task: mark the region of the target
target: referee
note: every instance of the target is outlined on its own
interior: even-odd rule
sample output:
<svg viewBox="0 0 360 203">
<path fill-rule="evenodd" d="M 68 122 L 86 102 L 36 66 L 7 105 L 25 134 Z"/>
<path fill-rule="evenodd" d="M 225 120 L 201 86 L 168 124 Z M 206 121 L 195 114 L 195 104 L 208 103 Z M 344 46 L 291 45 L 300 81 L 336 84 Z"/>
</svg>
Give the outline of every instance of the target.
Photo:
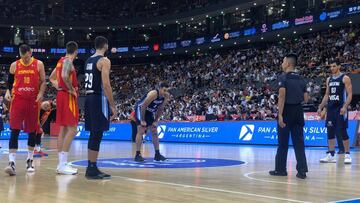
<svg viewBox="0 0 360 203">
<path fill-rule="evenodd" d="M 279 87 L 278 110 L 278 144 L 279 144 L 275 160 L 275 170 L 269 172 L 270 175 L 277 176 L 287 176 L 286 164 L 287 160 L 289 138 L 289 134 L 291 134 L 293 144 L 297 162 L 296 168 L 298 172 L 296 178 L 305 179 L 308 171 L 305 152 L 304 141 L 303 128 L 305 124 L 302 103 L 303 101 L 307 102 L 308 98 L 308 94 L 306 91 L 306 84 L 303 78 L 297 73 L 294 70 L 297 63 L 297 54 L 289 54 L 283 59 L 282 68 L 284 72 L 279 78 Z"/>
</svg>

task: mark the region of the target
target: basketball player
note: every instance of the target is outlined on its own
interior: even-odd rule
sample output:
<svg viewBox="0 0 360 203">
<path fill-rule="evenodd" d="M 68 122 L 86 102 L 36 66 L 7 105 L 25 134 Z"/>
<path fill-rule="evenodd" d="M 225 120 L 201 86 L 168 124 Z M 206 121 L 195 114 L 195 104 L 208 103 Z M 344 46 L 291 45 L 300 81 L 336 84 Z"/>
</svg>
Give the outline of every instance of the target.
<svg viewBox="0 0 360 203">
<path fill-rule="evenodd" d="M 318 113 L 320 116 L 323 109 L 327 104 L 327 109 L 326 124 L 328 135 L 328 148 L 327 157 L 320 159 L 320 162 L 325 163 L 336 163 L 335 152 L 335 139 L 336 133 L 342 137 L 345 150 L 345 155 L 344 164 L 351 164 L 352 160 L 350 154 L 350 150 L 349 137 L 347 133 L 348 123 L 348 106 L 350 105 L 352 98 L 352 87 L 350 78 L 340 71 L 341 66 L 338 60 L 333 60 L 330 64 L 331 73 L 331 77 L 327 78 L 326 86 L 327 86 L 325 94 L 323 100 L 319 106 Z"/>
<path fill-rule="evenodd" d="M 86 91 L 85 110 L 85 130 L 90 132 L 88 144 L 88 165 L 85 176 L 89 179 L 106 179 L 111 177 L 111 176 L 100 171 L 97 166 L 97 159 L 104 130 L 105 131 L 109 130 L 110 121 L 116 116 L 116 110 L 109 76 L 110 72 L 111 62 L 105 55 L 108 49 L 108 41 L 105 37 L 99 36 L 95 38 L 95 48 L 97 52 L 87 60 L 85 66 L 85 87 Z M 111 113 L 108 111 L 110 106 Z"/>
<path fill-rule="evenodd" d="M 9 101 L 11 101 L 10 112 L 10 122 L 11 136 L 9 142 L 9 166 L 5 167 L 5 172 L 11 176 L 16 174 L 15 166 L 16 152 L 18 148 L 18 137 L 21 129 L 27 133 L 29 133 L 28 140 L 28 152 L 26 168 L 27 172 L 34 172 L 35 170 L 33 164 L 33 158 L 36 136 L 36 132 L 38 125 L 38 110 L 39 106 L 38 103 L 42 100 L 44 92 L 46 88 L 45 73 L 43 62 L 32 57 L 32 53 L 31 49 L 28 45 L 24 44 L 19 47 L 21 59 L 12 63 L 10 67 L 10 73 L 8 76 L 8 87 L 5 98 Z"/>
<path fill-rule="evenodd" d="M 4 99 L 3 96 L 0 96 L 0 135 L 1 133 L 4 129 L 4 120 L 6 116 L 7 108 L 5 104 L 3 103 Z M 1 149 L 1 145 L 0 147 Z"/>
<path fill-rule="evenodd" d="M 136 139 L 136 154 L 134 160 L 137 162 L 141 162 L 145 161 L 140 152 L 142 141 L 142 136 L 147 129 L 152 131 L 152 140 L 154 147 L 155 151 L 155 155 L 154 160 L 157 161 L 164 161 L 167 159 L 160 154 L 159 147 L 159 139 L 157 133 L 157 125 L 168 99 L 168 95 L 169 85 L 164 82 L 160 83 L 158 88 L 149 92 L 145 95 L 144 95 L 142 99 L 136 103 L 135 108 L 136 116 L 136 120 L 138 127 Z"/>
<path fill-rule="evenodd" d="M 78 46 L 76 42 L 71 41 L 66 44 L 66 55 L 59 60 L 56 67 L 50 76 L 50 80 L 55 88 L 58 90 L 56 99 L 57 103 L 56 123 L 60 126 L 60 130 L 58 138 L 58 152 L 59 162 L 56 170 L 58 174 L 69 175 L 74 175 L 78 173 L 78 169 L 71 167 L 68 163 L 68 153 L 71 147 L 71 143 L 77 132 L 77 127 L 79 118 L 78 99 L 78 87 L 77 76 L 73 61 L 76 57 L 78 53 Z"/>
<path fill-rule="evenodd" d="M 51 101 L 45 101 L 40 104 L 39 123 L 38 128 L 36 134 L 36 143 L 34 153 L 34 157 L 41 157 L 48 156 L 48 154 L 44 153 L 41 149 L 41 137 L 43 136 L 44 132 L 42 127 L 51 112 Z"/>
</svg>

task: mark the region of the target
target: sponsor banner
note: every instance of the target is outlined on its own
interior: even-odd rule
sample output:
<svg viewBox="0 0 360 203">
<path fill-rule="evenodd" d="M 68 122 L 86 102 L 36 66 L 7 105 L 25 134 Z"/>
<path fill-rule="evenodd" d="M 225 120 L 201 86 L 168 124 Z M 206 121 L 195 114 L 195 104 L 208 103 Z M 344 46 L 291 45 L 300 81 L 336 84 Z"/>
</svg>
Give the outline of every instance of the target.
<svg viewBox="0 0 360 203">
<path fill-rule="evenodd" d="M 305 16 L 300 18 L 296 18 L 295 21 L 295 25 L 300 25 L 312 23 L 314 22 L 314 18 L 313 15 L 308 15 L 310 16 Z"/>
<path fill-rule="evenodd" d="M 272 30 L 275 30 L 282 29 L 290 27 L 290 22 L 288 20 L 285 20 L 272 24 Z"/>
<path fill-rule="evenodd" d="M 277 121 L 262 122 L 240 121 L 238 122 L 199 122 L 195 123 L 191 122 L 185 123 L 163 123 L 159 125 L 157 129 L 160 140 L 166 142 L 184 142 L 207 143 L 221 143 L 244 144 L 252 144 L 273 145 L 277 144 Z M 327 146 L 327 129 L 324 121 L 307 121 L 304 128 L 305 146 Z M 349 121 L 348 133 L 350 137 L 351 146 L 353 146 L 356 129 L 357 121 Z"/>
<path fill-rule="evenodd" d="M 303 114 L 305 115 L 304 116 L 305 120 L 313 121 L 316 120 L 321 120 L 317 113 L 318 112 L 307 112 Z M 360 111 L 351 111 L 348 116 L 349 120 L 360 120 Z"/>
<path fill-rule="evenodd" d="M 354 5 L 356 6 L 351 6 L 347 8 L 347 14 L 349 15 L 356 14 L 360 13 L 360 5 Z"/>
<path fill-rule="evenodd" d="M 341 14 L 341 10 L 334 10 L 336 11 L 326 12 L 325 11 L 320 14 L 319 19 L 320 21 L 324 21 L 328 19 L 333 19 L 338 18 Z"/>
<path fill-rule="evenodd" d="M 130 141 L 132 133 L 131 129 L 131 125 L 127 123 L 119 123 L 115 124 L 111 124 L 109 130 L 110 131 L 104 132 L 103 139 L 106 140 L 117 140 Z M 79 124 L 78 127 L 78 133 L 76 134 L 75 139 L 88 139 L 89 137 L 89 132 L 87 132 L 86 133 L 84 124 Z M 0 135 L 0 139 L 10 139 L 10 133 L 9 124 L 5 124 L 4 127 L 4 131 L 2 131 Z M 28 134 L 23 132 L 21 132 L 19 136 L 19 139 L 26 139 L 28 138 Z"/>
<path fill-rule="evenodd" d="M 244 30 L 244 36 L 248 36 L 255 35 L 257 30 L 256 29 L 255 27 L 252 28 Z"/>
</svg>

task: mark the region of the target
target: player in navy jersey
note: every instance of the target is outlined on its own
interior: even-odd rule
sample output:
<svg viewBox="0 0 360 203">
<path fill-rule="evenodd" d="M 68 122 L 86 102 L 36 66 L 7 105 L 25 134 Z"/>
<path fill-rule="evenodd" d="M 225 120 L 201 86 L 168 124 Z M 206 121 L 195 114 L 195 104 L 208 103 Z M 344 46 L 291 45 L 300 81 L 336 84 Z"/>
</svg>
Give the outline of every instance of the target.
<svg viewBox="0 0 360 203">
<path fill-rule="evenodd" d="M 85 88 L 86 92 L 85 109 L 85 130 L 90 132 L 88 144 L 88 165 L 85 176 L 89 179 L 101 179 L 110 178 L 111 176 L 100 171 L 97 167 L 97 159 L 104 130 L 105 131 L 109 130 L 110 121 L 116 116 L 116 110 L 109 76 L 111 64 L 110 60 L 105 55 L 108 49 L 108 41 L 105 37 L 99 36 L 95 38 L 95 45 L 96 53 L 87 60 L 85 66 Z"/>
<path fill-rule="evenodd" d="M 135 113 L 136 121 L 138 128 L 136 138 L 136 154 L 134 160 L 137 162 L 141 162 L 145 161 L 140 152 L 142 141 L 142 136 L 148 128 L 152 133 L 152 140 L 154 147 L 155 151 L 155 155 L 154 160 L 157 161 L 164 161 L 167 159 L 160 154 L 159 147 L 159 140 L 157 132 L 157 128 L 158 122 L 163 112 L 165 106 L 169 97 L 169 92 L 168 94 L 169 86 L 166 82 L 162 82 L 157 89 L 153 90 L 149 92 L 145 95 L 136 103 L 135 108 Z"/>
<path fill-rule="evenodd" d="M 327 106 L 326 125 L 328 132 L 328 146 L 329 150 L 325 158 L 320 159 L 320 162 L 325 163 L 336 163 L 335 154 L 335 135 L 339 135 L 343 138 L 343 142 L 345 150 L 345 155 L 344 164 L 351 164 L 349 137 L 347 133 L 348 123 L 348 106 L 350 105 L 352 98 L 352 87 L 350 78 L 340 71 L 341 66 L 338 61 L 335 60 L 330 63 L 331 73 L 331 77 L 328 78 L 326 84 L 326 92 L 322 101 L 319 107 L 318 112 L 319 116 L 326 104 Z"/>
</svg>

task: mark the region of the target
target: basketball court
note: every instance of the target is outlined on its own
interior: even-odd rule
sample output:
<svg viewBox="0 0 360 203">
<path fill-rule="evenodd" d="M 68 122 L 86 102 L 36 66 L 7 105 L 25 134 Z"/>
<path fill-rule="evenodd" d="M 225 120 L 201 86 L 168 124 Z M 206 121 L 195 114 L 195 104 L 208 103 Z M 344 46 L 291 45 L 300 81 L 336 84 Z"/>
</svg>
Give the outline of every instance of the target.
<svg viewBox="0 0 360 203">
<path fill-rule="evenodd" d="M 98 163 L 104 171 L 112 174 L 112 179 L 100 181 L 87 180 L 84 175 L 87 157 L 87 140 L 74 140 L 69 158 L 73 165 L 79 168 L 80 174 L 76 176 L 62 176 L 55 173 L 57 162 L 56 139 L 44 139 L 44 144 L 47 149 L 48 157 L 34 159 L 36 172 L 32 174 L 25 172 L 26 151 L 19 150 L 17 158 L 17 176 L 11 177 L 2 172 L 0 195 L 1 202 L 26 202 L 30 200 L 44 202 L 188 202 L 338 202 L 358 198 L 360 173 L 359 166 L 360 154 L 356 151 L 352 152 L 353 165 L 343 165 L 343 156 L 339 156 L 337 164 L 320 164 L 318 160 L 325 155 L 326 148 L 307 148 L 306 152 L 309 166 L 308 179 L 300 180 L 296 178 L 296 163 L 293 150 L 289 149 L 288 177 L 274 177 L 268 175 L 268 171 L 274 168 L 275 147 L 269 146 L 233 145 L 209 144 L 195 144 L 161 143 L 161 150 L 170 160 L 166 162 L 158 163 L 152 162 L 153 152 L 152 143 L 146 143 L 143 147 L 143 155 L 148 158 L 145 163 L 139 164 L 132 161 L 135 145 L 130 142 L 104 141 L 100 151 L 101 158 Z M 7 147 L 8 141 L 1 140 L 0 169 L 6 168 L 7 163 Z M 26 140 L 21 140 L 19 149 L 26 149 Z"/>
</svg>

